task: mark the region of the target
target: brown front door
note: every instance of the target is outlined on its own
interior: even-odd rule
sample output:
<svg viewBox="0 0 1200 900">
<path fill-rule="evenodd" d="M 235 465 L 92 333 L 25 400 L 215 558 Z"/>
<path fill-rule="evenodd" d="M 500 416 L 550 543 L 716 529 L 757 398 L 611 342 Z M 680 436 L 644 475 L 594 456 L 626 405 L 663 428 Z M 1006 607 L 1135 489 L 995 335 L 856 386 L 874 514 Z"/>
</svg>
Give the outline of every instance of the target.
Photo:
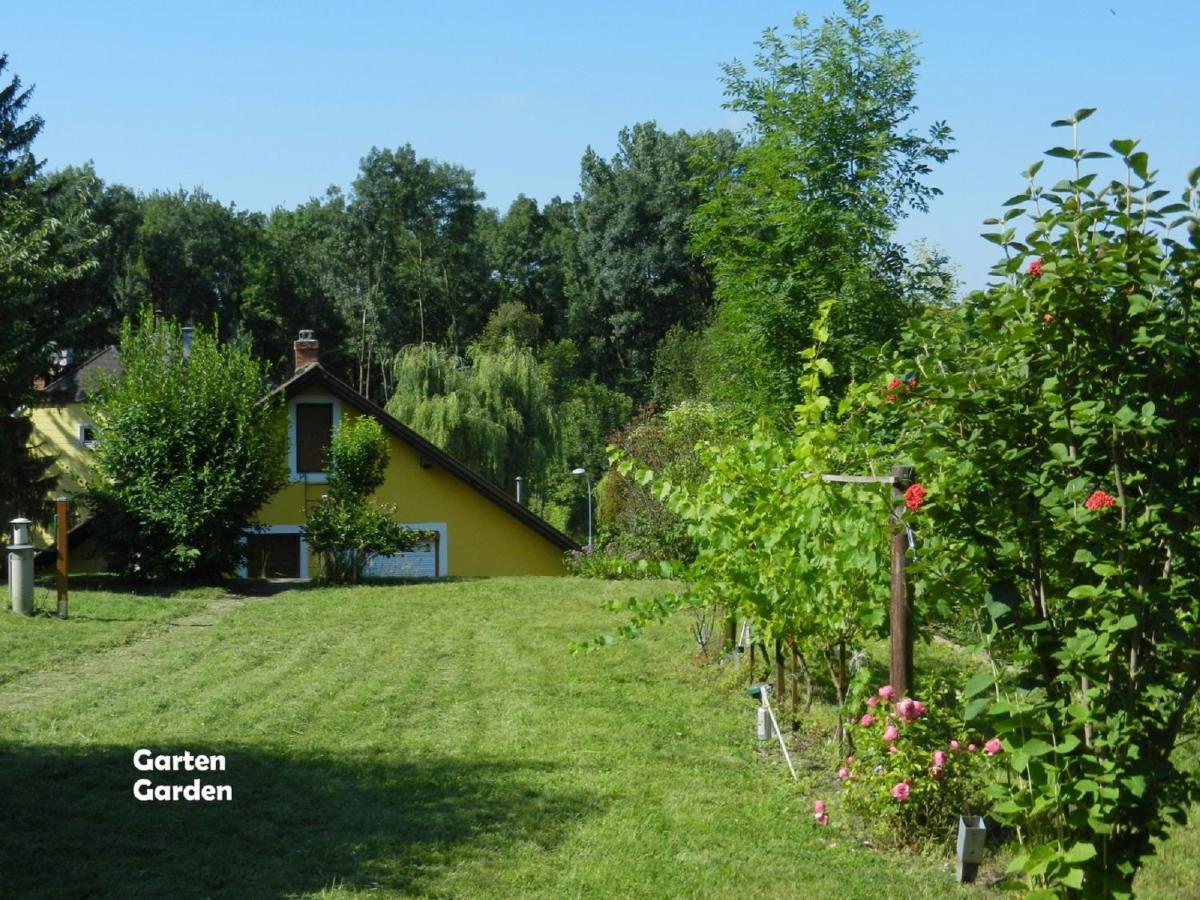
<svg viewBox="0 0 1200 900">
<path fill-rule="evenodd" d="M 247 540 L 247 571 L 251 577 L 284 578 L 300 578 L 300 534 L 285 534 L 265 533 L 248 535 Z"/>
</svg>

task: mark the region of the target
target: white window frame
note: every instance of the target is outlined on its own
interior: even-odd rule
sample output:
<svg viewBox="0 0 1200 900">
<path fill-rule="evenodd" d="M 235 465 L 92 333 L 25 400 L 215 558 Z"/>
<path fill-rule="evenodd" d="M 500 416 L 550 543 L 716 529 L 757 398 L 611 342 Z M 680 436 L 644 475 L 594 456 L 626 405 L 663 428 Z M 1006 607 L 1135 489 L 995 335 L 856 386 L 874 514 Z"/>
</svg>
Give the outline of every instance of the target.
<svg viewBox="0 0 1200 900">
<path fill-rule="evenodd" d="M 85 429 L 92 429 L 95 433 L 95 427 L 93 423 L 89 422 L 83 422 L 78 425 L 77 430 L 77 440 L 79 445 L 84 448 L 90 449 L 94 449 L 99 446 L 99 441 L 94 438 L 90 440 L 85 438 Z"/>
<path fill-rule="evenodd" d="M 289 469 L 289 480 L 293 482 L 326 483 L 328 479 L 327 473 L 302 473 L 297 471 L 297 420 L 296 407 L 301 404 L 316 404 L 327 403 L 332 406 L 332 420 L 331 437 L 339 429 L 342 412 L 342 405 L 340 400 L 330 395 L 302 394 L 289 401 L 287 406 L 289 443 L 288 457 Z"/>
<path fill-rule="evenodd" d="M 256 534 L 298 534 L 300 547 L 299 578 L 304 579 L 310 579 L 309 554 L 308 544 L 304 536 L 302 527 L 293 525 L 275 525 L 273 526 L 262 526 L 247 530 L 243 535 L 243 545 L 246 538 Z M 247 562 L 243 560 L 238 569 L 238 575 L 243 578 L 249 577 Z"/>
<path fill-rule="evenodd" d="M 400 523 L 406 528 L 414 530 L 432 531 L 437 533 L 436 550 L 438 555 L 437 568 L 439 578 L 445 577 L 449 574 L 448 565 L 448 552 L 447 523 L 443 522 L 409 523 Z"/>
</svg>

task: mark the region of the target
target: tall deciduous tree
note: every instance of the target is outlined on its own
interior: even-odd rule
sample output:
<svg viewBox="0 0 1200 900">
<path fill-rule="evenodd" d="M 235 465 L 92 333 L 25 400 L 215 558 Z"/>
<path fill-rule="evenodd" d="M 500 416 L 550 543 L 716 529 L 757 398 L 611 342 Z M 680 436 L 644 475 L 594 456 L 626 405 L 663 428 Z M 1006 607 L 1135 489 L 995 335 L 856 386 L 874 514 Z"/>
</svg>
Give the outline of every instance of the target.
<svg viewBox="0 0 1200 900">
<path fill-rule="evenodd" d="M 441 340 L 452 346 L 464 346 L 486 320 L 489 305 L 488 276 L 479 225 L 481 192 L 476 189 L 471 173 L 460 167 L 418 157 L 410 145 L 392 151 L 373 148 L 362 161 L 346 208 L 347 250 L 353 256 L 354 283 L 341 299 L 347 320 L 360 325 L 360 339 L 374 359 L 390 359 L 403 345 Z M 359 388 L 371 393 L 371 383 L 365 379 Z M 386 395 L 388 384 L 378 385 Z"/>
<path fill-rule="evenodd" d="M 923 137 L 906 125 L 915 112 L 917 59 L 911 34 L 886 28 L 864 0 L 846 0 L 846 15 L 830 17 L 813 30 L 804 16 L 796 18 L 794 34 L 765 31 L 752 69 L 736 61 L 723 67 L 728 109 L 750 115 L 749 138 L 730 173 L 721 177 L 694 219 L 695 246 L 715 271 L 720 314 L 715 330 L 728 371 L 724 382 L 735 399 L 752 408 L 769 408 L 785 421 L 800 398 L 801 351 L 810 344 L 810 326 L 822 301 L 833 300 L 829 353 L 839 377 L 833 389 L 863 370 L 864 351 L 894 336 L 915 305 L 905 291 L 906 252 L 893 239 L 895 222 L 913 209 L 924 210 L 939 191 L 925 182 L 933 166 L 948 159 L 950 130 L 939 122 Z"/>
<path fill-rule="evenodd" d="M 654 349 L 672 324 L 694 327 L 703 321 L 712 301 L 712 284 L 707 271 L 689 245 L 686 223 L 700 201 L 699 154 L 715 172 L 730 163 L 736 143 L 731 133 L 725 132 L 702 136 L 663 132 L 651 121 L 621 131 L 616 155 L 608 161 L 589 148 L 582 160 L 581 194 L 576 203 L 579 272 L 570 288 L 565 333 L 579 345 L 585 366 L 607 384 L 640 399 L 647 396 Z"/>
</svg>

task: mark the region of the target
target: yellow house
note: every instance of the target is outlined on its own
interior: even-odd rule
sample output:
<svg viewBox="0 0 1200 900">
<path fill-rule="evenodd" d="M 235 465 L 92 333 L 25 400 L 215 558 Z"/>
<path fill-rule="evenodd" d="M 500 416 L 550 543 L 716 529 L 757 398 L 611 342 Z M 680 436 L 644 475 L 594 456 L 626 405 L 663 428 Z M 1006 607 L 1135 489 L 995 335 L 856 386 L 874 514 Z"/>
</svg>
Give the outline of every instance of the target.
<svg viewBox="0 0 1200 900">
<path fill-rule="evenodd" d="M 35 453 L 52 458 L 50 473 L 55 479 L 53 495 L 74 499 L 87 489 L 92 472 L 95 434 L 86 406 L 89 392 L 95 388 L 102 376 L 120 373 L 120 362 L 116 347 L 108 347 L 41 389 L 35 403 L 28 410 L 32 428 L 31 441 Z M 44 547 L 53 542 L 53 537 L 45 524 L 35 524 L 31 530 L 31 538 L 36 545 Z"/>
<path fill-rule="evenodd" d="M 296 344 L 296 374 L 273 392 L 284 397 L 289 433 L 289 483 L 257 513 L 261 529 L 247 536 L 249 574 L 305 578 L 317 573 L 317 561 L 304 542 L 302 530 L 308 511 L 321 499 L 326 481 L 324 453 L 330 437 L 342 421 L 365 414 L 378 420 L 390 440 L 391 456 L 384 483 L 374 495 L 374 501 L 395 506 L 400 523 L 437 534 L 436 539 L 395 557 L 376 557 L 370 563 L 369 574 L 382 577 L 423 576 L 564 575 L 563 553 L 579 545 L 515 500 L 322 368 L 318 359 L 319 343 L 304 331 Z"/>
<path fill-rule="evenodd" d="M 272 396 L 281 395 L 288 420 L 288 483 L 256 513 L 258 527 L 246 535 L 247 557 L 243 575 L 306 578 L 318 575 L 319 562 L 302 537 L 308 511 L 320 501 L 325 486 L 324 455 L 329 439 L 341 422 L 365 414 L 379 421 L 390 441 L 391 456 L 385 480 L 372 499 L 394 506 L 400 523 L 436 534 L 436 538 L 395 557 L 373 557 L 367 574 L 375 577 L 537 575 L 564 575 L 563 553 L 580 546 L 503 491 L 416 433 L 323 368 L 318 359 L 319 344 L 307 331 L 295 342 L 296 368 L 293 377 L 273 390 Z M 89 443 L 94 440 L 84 407 L 88 369 L 120 367 L 113 349 L 111 358 L 94 357 L 77 372 L 78 390 L 69 394 L 61 384 L 55 396 L 46 388 L 47 402 L 33 411 L 35 440 L 55 450 L 63 492 L 79 493 L 91 470 Z M 85 550 L 86 523 L 77 529 L 81 552 Z M 72 559 L 79 558 L 74 535 L 71 544 Z"/>
</svg>

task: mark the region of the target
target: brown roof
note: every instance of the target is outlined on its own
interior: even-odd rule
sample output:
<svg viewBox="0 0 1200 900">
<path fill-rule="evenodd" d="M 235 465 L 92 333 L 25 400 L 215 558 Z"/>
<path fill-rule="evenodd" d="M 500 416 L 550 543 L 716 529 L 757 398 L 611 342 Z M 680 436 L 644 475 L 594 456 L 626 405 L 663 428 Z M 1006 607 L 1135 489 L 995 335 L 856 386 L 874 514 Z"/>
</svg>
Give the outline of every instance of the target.
<svg viewBox="0 0 1200 900">
<path fill-rule="evenodd" d="M 338 398 L 375 418 L 386 430 L 418 451 L 422 458 L 437 464 L 495 503 L 515 518 L 564 550 L 580 550 L 580 545 L 546 521 L 515 501 L 512 497 L 488 480 L 475 473 L 462 463 L 389 414 L 383 409 L 328 372 L 318 362 L 300 369 L 293 377 L 270 392 L 268 398 L 280 393 L 287 399 L 312 384 L 319 383 Z"/>
<path fill-rule="evenodd" d="M 84 402 L 104 377 L 119 375 L 122 369 L 117 347 L 109 346 L 43 388 L 37 399 L 38 404 L 48 404 Z"/>
</svg>

